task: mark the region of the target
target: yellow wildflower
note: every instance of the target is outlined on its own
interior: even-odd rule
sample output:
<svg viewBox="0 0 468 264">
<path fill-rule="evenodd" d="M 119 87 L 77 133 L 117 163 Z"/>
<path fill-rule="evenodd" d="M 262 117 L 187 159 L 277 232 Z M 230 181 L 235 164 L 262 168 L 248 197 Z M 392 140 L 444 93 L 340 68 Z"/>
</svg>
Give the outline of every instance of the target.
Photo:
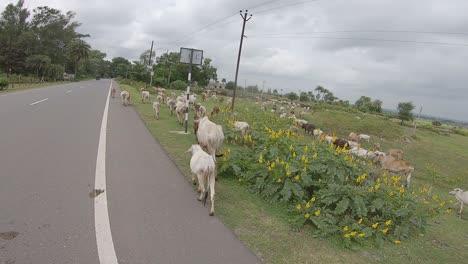
<svg viewBox="0 0 468 264">
<path fill-rule="evenodd" d="M 288 169 L 288 171 L 286 171 L 286 175 L 288 178 L 291 174 L 291 173 Z"/>
<path fill-rule="evenodd" d="M 379 183 L 381 182 L 381 179 L 379 178 L 377 178 L 376 182 Z"/>
<path fill-rule="evenodd" d="M 280 161 L 278 157 L 275 159 L 276 164 L 277 163 L 279 163 L 279 161 Z"/>
<path fill-rule="evenodd" d="M 280 178 L 278 178 L 277 182 L 280 183 L 282 182 L 282 179 Z"/>
<path fill-rule="evenodd" d="M 235 137 L 235 141 L 239 140 L 238 139 L 237 134 Z"/>
<path fill-rule="evenodd" d="M 399 191 L 400 193 L 404 193 L 405 191 L 405 189 L 404 188 L 400 188 Z"/>
<path fill-rule="evenodd" d="M 315 216 L 319 217 L 321 213 L 320 209 L 319 211 L 318 209 L 315 213 Z"/>
<path fill-rule="evenodd" d="M 306 153 L 309 149 L 307 145 L 304 147 L 304 151 L 306 151 Z"/>
<path fill-rule="evenodd" d="M 369 190 L 369 192 L 373 192 L 374 188 L 375 187 L 370 187 Z"/>
<path fill-rule="evenodd" d="M 392 220 L 388 220 L 385 222 L 385 226 L 390 226 L 392 224 Z"/>
<path fill-rule="evenodd" d="M 307 168 L 305 166 L 303 169 L 303 172 L 306 172 L 307 170 Z"/>
<path fill-rule="evenodd" d="M 392 196 L 394 195 L 394 192 L 390 192 L 389 195 Z"/>
<path fill-rule="evenodd" d="M 439 203 L 440 207 L 443 207 L 446 203 L 447 202 L 443 201 Z"/>
<path fill-rule="evenodd" d="M 395 240 L 394 243 L 397 244 L 401 244 L 401 241 L 399 240 Z"/>
<path fill-rule="evenodd" d="M 387 234 L 388 230 L 388 228 L 386 228 L 382 230 L 383 235 L 384 234 Z"/>
<path fill-rule="evenodd" d="M 300 179 L 300 176 L 298 175 L 296 175 L 294 179 L 297 181 L 301 180 Z"/>
<path fill-rule="evenodd" d="M 285 168 L 287 169 L 291 168 L 290 167 L 289 163 L 286 163 Z"/>
<path fill-rule="evenodd" d="M 432 199 L 435 201 L 438 201 L 438 197 L 439 196 L 435 195 L 433 197 L 432 195 Z"/>
<path fill-rule="evenodd" d="M 357 236 L 361 238 L 365 237 L 365 233 L 361 233 Z"/>
<path fill-rule="evenodd" d="M 307 219 L 311 216 L 309 215 L 311 214 L 307 213 L 303 216 Z"/>
<path fill-rule="evenodd" d="M 426 205 L 430 204 L 429 203 L 429 201 L 425 200 L 424 203 Z"/>
<path fill-rule="evenodd" d="M 316 152 L 313 156 L 313 159 L 317 159 L 318 156 Z"/>
<path fill-rule="evenodd" d="M 375 187 L 376 192 L 380 187 L 380 184 L 376 184 Z"/>
<path fill-rule="evenodd" d="M 260 164 L 263 163 L 263 157 L 264 156 L 260 155 L 258 163 L 259 161 Z"/>
<path fill-rule="evenodd" d="M 356 236 L 357 232 L 355 231 L 354 231 L 349 234 L 353 237 Z"/>
<path fill-rule="evenodd" d="M 296 158 L 296 152 L 293 152 L 292 157 L 295 158 Z"/>
<path fill-rule="evenodd" d="M 453 204 L 455 202 L 452 200 L 447 201 L 450 203 L 448 204 Z"/>
<path fill-rule="evenodd" d="M 272 168 L 276 167 L 275 166 L 275 162 L 272 162 L 271 165 Z"/>
<path fill-rule="evenodd" d="M 417 192 L 413 191 L 411 193 L 413 196 L 417 194 L 415 193 Z"/>
<path fill-rule="evenodd" d="M 445 214 L 450 214 L 451 213 L 451 209 L 447 209 L 445 212 L 447 213 Z"/>
<path fill-rule="evenodd" d="M 315 196 L 314 198 L 313 196 L 311 199 L 311 202 L 315 202 L 316 200 Z"/>
<path fill-rule="evenodd" d="M 362 217 L 358 222 L 358 224 L 362 224 L 363 220 Z"/>
<path fill-rule="evenodd" d="M 301 210 L 302 207 L 301 204 L 299 204 L 296 206 L 297 210 Z"/>
<path fill-rule="evenodd" d="M 349 231 L 349 227 L 347 226 L 346 225 L 343 229 L 343 231 L 346 231 L 344 232 Z"/>
<path fill-rule="evenodd" d="M 349 232 L 348 234 L 346 234 L 345 233 L 344 238 L 349 238 L 350 236 Z"/>
<path fill-rule="evenodd" d="M 268 171 L 272 172 L 270 171 L 272 171 L 272 167 L 270 166 L 268 166 Z"/>
<path fill-rule="evenodd" d="M 280 163 L 282 164 L 280 165 L 283 165 L 284 167 L 285 163 L 282 159 Z"/>
<path fill-rule="evenodd" d="M 378 227 L 379 223 L 374 223 L 373 225 L 372 223 L 372 228 L 376 229 Z"/>
<path fill-rule="evenodd" d="M 291 152 L 292 150 L 293 152 L 294 148 L 291 144 L 289 148 Z"/>
<path fill-rule="evenodd" d="M 311 207 L 309 202 L 306 203 L 306 208 L 309 209 Z"/>
</svg>

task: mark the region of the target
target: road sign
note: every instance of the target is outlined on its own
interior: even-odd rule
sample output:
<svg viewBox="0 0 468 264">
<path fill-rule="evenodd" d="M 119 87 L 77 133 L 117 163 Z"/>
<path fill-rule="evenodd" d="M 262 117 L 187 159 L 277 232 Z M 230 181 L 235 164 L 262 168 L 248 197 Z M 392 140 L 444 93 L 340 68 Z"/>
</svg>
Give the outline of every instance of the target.
<svg viewBox="0 0 468 264">
<path fill-rule="evenodd" d="M 180 51 L 180 62 L 183 63 L 195 65 L 201 65 L 203 60 L 203 51 L 201 50 L 185 48 L 181 48 Z M 193 54 L 193 57 L 191 61 L 191 58 L 191 54 Z"/>
</svg>

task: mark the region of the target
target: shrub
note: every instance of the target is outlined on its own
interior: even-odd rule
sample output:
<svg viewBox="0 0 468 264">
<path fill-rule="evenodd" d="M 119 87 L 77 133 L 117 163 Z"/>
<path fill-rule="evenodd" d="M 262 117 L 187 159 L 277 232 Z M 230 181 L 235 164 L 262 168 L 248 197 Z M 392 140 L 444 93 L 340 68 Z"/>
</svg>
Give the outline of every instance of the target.
<svg viewBox="0 0 468 264">
<path fill-rule="evenodd" d="M 7 79 L 5 78 L 0 77 L 0 90 L 6 89 L 7 88 L 9 83 Z"/>
<path fill-rule="evenodd" d="M 410 191 L 402 187 L 403 178 L 399 176 L 376 173 L 369 160 L 355 157 L 345 150 L 330 147 L 323 141 L 310 141 L 290 130 L 284 130 L 292 121 L 277 118 L 269 113 L 241 111 L 234 116 L 224 113 L 215 119 L 218 124 L 224 124 L 225 132 L 225 142 L 234 146 L 233 149 L 228 148 L 220 162 L 219 173 L 226 175 L 235 175 L 240 182 L 248 185 L 265 199 L 271 202 L 284 202 L 291 206 L 292 223 L 296 228 L 308 223 L 316 227 L 316 235 L 321 237 L 340 236 L 345 246 L 370 240 L 380 244 L 386 241 L 397 243 L 424 230 L 428 219 L 447 208 L 449 203 L 430 196 L 427 189 Z M 239 132 L 233 130 L 234 119 L 247 121 L 252 127 L 248 135 L 241 137 Z"/>
<path fill-rule="evenodd" d="M 179 80 L 175 80 L 177 81 L 174 81 L 170 83 L 170 87 L 171 89 L 180 90 L 184 90 L 188 87 L 187 86 L 186 82 Z"/>
<path fill-rule="evenodd" d="M 433 120 L 432 123 L 433 126 L 440 126 L 443 124 L 441 122 L 437 120 Z"/>
</svg>

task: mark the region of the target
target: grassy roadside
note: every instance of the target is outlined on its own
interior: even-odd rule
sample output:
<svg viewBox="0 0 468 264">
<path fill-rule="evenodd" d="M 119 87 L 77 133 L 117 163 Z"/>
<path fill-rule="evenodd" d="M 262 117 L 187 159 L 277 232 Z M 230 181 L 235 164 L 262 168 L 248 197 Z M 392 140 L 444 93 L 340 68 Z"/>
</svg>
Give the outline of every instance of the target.
<svg viewBox="0 0 468 264">
<path fill-rule="evenodd" d="M 25 84 L 15 84 L 13 88 L 9 85 L 9 87 L 8 89 L 0 90 L 0 94 L 7 93 L 15 92 L 37 88 L 45 87 L 50 86 L 61 85 L 59 84 L 70 83 L 68 82 L 63 81 L 61 82 L 45 82 L 41 83 Z"/>
<path fill-rule="evenodd" d="M 232 179 L 221 178 L 217 183 L 217 202 L 216 213 L 228 227 L 232 229 L 242 241 L 267 263 L 400 263 L 409 260 L 413 263 L 448 263 L 463 262 L 468 256 L 466 248 L 468 243 L 466 227 L 467 220 L 459 219 L 454 215 L 443 215 L 433 223 L 426 234 L 422 234 L 420 237 L 408 240 L 402 245 L 388 245 L 379 249 L 369 246 L 348 250 L 343 249 L 338 242 L 332 239 L 324 240 L 312 238 L 312 227 L 306 227 L 298 232 L 292 231 L 288 223 L 288 217 L 285 205 L 268 203 L 249 191 L 247 187 Z M 143 105 L 138 101 L 140 97 L 136 89 L 127 85 L 121 85 L 122 89 L 128 90 L 133 95 L 133 106 L 150 131 L 188 178 L 189 172 L 188 164 L 189 156 L 183 152 L 195 142 L 192 126 L 189 127 L 190 135 L 182 135 L 169 132 L 183 130 L 183 127 L 177 124 L 175 116 L 171 117 L 165 104 L 161 109 L 161 120 L 154 119 L 150 103 Z M 450 137 L 440 141 L 432 134 L 424 132 L 417 136 L 422 138 L 418 143 L 407 150 L 410 160 L 418 167 L 429 160 L 440 166 L 456 156 L 466 157 L 467 153 L 459 153 L 468 146 L 468 138 Z M 398 138 L 406 132 L 397 126 L 385 130 L 385 120 L 381 121 L 365 117 L 363 125 L 349 118 L 349 113 L 322 111 L 307 119 L 318 123 L 322 120 L 328 129 L 337 129 L 337 133 L 353 130 L 368 129 L 369 124 L 380 122 L 369 134 L 378 138 L 385 136 L 390 139 Z M 426 154 L 445 147 L 453 151 L 445 160 Z M 467 164 L 451 165 L 446 167 L 451 174 L 467 172 Z M 385 148 L 394 144 L 401 144 L 398 140 L 385 142 Z M 438 187 L 433 192 L 447 195 L 443 188 Z M 206 102 L 207 109 L 212 109 L 214 102 Z M 247 102 L 241 102 L 238 107 L 249 106 Z M 420 178 L 425 179 L 425 172 L 420 172 Z M 417 184 L 425 184 L 424 180 Z M 463 218 L 468 218 L 466 212 Z M 426 143 L 432 142 L 433 146 Z M 466 185 L 466 179 L 462 180 Z M 418 160 L 419 155 L 423 156 Z"/>
</svg>

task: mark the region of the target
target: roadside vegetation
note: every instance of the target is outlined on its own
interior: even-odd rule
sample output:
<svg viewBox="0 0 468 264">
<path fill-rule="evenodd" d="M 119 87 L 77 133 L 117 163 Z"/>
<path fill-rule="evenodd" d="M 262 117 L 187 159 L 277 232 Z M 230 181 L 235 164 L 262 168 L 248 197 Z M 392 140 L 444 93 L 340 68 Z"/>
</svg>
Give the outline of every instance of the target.
<svg viewBox="0 0 468 264">
<path fill-rule="evenodd" d="M 345 137 L 350 131 L 371 134 L 371 142 L 362 144 L 366 148 L 370 148 L 374 142 L 379 142 L 384 150 L 390 148 L 402 148 L 405 152 L 405 159 L 416 167 L 411 188 L 400 189 L 399 178 L 389 175 L 374 179 L 369 176 L 376 171 L 372 165 L 362 163 L 343 152 L 331 150 L 322 142 L 300 132 L 296 134 L 287 132 L 283 126 L 289 122 L 259 111 L 259 106 L 247 99 L 239 99 L 235 109 L 238 114 L 235 118 L 226 110 L 212 120 L 223 125 L 225 132 L 225 158 L 220 159 L 220 179 L 216 185 L 218 201 L 216 212 L 238 237 L 267 263 L 307 263 L 326 262 L 369 263 L 399 263 L 410 260 L 415 263 L 449 263 L 463 261 L 468 255 L 464 249 L 468 241 L 465 229 L 468 217 L 467 211 L 457 218 L 458 206 L 450 211 L 452 196 L 447 193 L 453 188 L 467 186 L 468 165 L 463 163 L 467 158 L 468 137 L 452 133 L 443 135 L 419 126 L 414 133 L 412 127 L 401 126 L 388 117 L 352 111 L 344 111 L 339 107 L 315 104 L 313 114 L 304 117 L 325 131 L 334 131 L 337 136 Z M 183 153 L 195 140 L 191 121 L 188 136 L 170 132 L 183 130 L 166 106 L 161 107 L 161 120 L 154 119 L 150 104 L 140 104 L 138 90 L 142 83 L 133 83 L 133 86 L 121 85 L 133 95 L 133 105 L 148 128 L 187 177 L 189 176 L 189 156 Z M 253 127 L 246 139 L 232 130 L 232 122 L 236 119 L 247 121 Z M 209 110 L 220 103 L 209 100 L 203 103 Z"/>
</svg>

